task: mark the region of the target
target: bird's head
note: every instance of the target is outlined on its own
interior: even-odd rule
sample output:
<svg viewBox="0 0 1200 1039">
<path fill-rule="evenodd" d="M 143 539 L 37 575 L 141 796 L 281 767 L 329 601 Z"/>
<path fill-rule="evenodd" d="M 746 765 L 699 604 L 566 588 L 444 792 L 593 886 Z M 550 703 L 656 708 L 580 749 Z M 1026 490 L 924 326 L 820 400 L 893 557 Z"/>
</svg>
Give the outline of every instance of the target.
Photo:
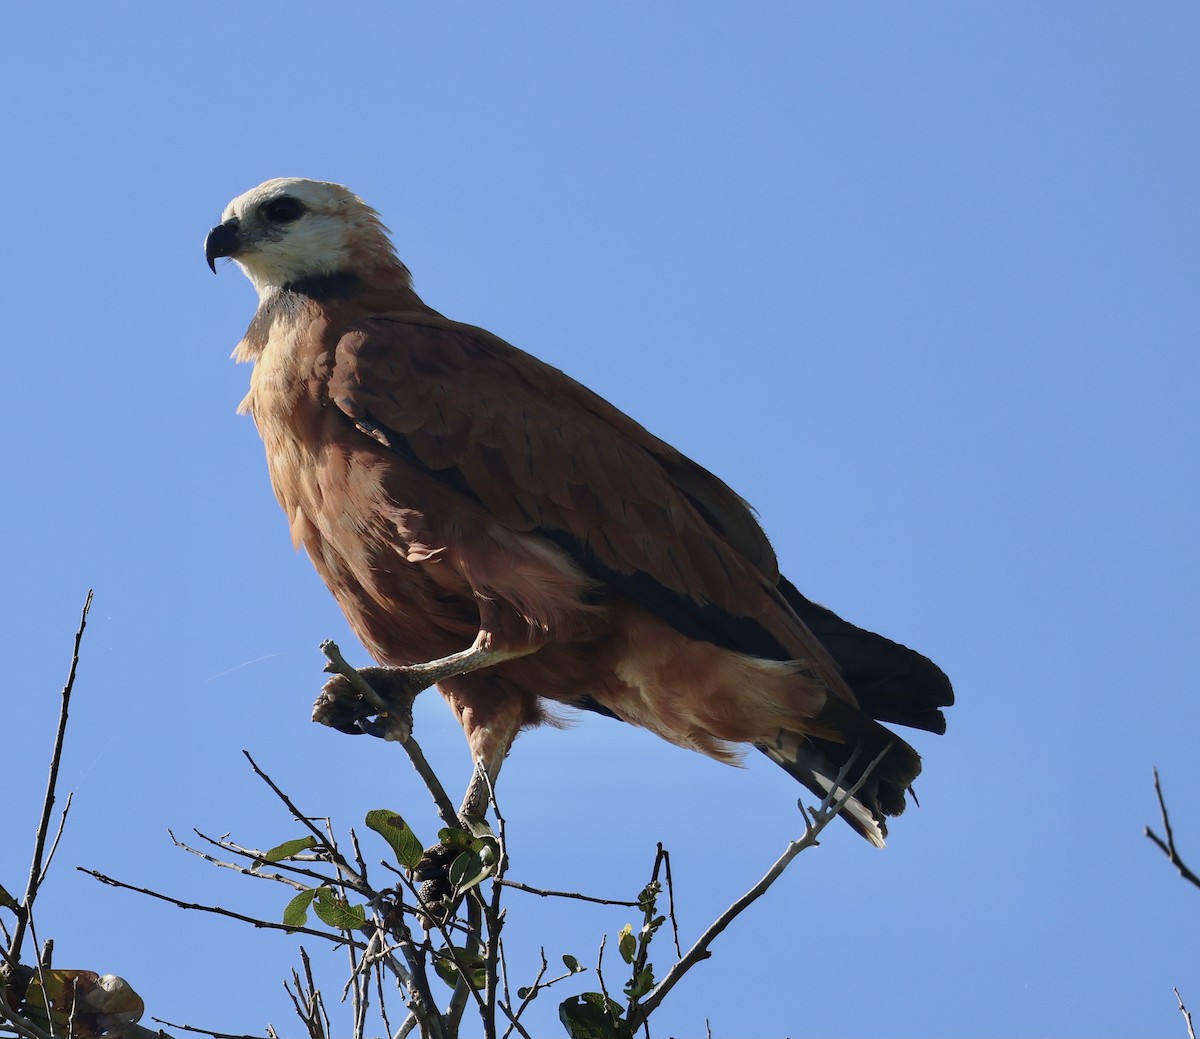
<svg viewBox="0 0 1200 1039">
<path fill-rule="evenodd" d="M 263 299 L 276 290 L 317 279 L 350 273 L 362 276 L 378 266 L 407 273 L 396 257 L 378 214 L 346 188 L 338 184 L 297 178 L 274 178 L 231 200 L 222 215 L 222 220 L 205 238 L 205 257 L 215 273 L 215 260 L 229 256 L 241 267 Z"/>
</svg>

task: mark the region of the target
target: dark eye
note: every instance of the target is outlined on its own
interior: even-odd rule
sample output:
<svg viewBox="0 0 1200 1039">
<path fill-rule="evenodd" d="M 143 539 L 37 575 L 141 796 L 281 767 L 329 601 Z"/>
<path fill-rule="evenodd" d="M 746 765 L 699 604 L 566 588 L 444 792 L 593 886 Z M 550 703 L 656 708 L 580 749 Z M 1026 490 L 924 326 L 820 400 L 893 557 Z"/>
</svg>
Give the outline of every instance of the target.
<svg viewBox="0 0 1200 1039">
<path fill-rule="evenodd" d="M 262 211 L 268 220 L 276 224 L 285 224 L 293 222 L 303 215 L 305 208 L 300 201 L 290 196 L 282 196 L 265 204 Z"/>
</svg>

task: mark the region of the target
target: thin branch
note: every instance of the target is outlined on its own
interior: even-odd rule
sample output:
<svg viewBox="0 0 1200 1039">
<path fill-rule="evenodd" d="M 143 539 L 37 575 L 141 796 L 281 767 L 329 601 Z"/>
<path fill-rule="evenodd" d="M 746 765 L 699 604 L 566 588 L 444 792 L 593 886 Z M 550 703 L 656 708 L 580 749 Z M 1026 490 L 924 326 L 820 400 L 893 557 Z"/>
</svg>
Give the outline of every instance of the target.
<svg viewBox="0 0 1200 1039">
<path fill-rule="evenodd" d="M 375 964 L 373 972 L 376 983 L 379 1003 L 379 1011 L 385 1034 L 390 1035 L 392 1030 L 387 1011 L 387 1004 L 383 984 L 384 975 L 382 966 Z"/>
<path fill-rule="evenodd" d="M 192 847 L 180 841 L 168 830 L 169 835 L 176 847 L 186 851 L 217 867 L 231 870 L 238 873 L 260 879 L 276 881 L 301 891 L 306 890 L 311 890 L 311 885 L 305 884 L 277 873 L 268 873 L 254 868 L 220 860 L 206 853 Z M 321 880 L 325 884 L 332 884 L 336 882 L 331 878 L 321 877 L 317 874 L 306 874 Z"/>
<path fill-rule="evenodd" d="M 335 843 L 305 816 L 288 796 L 255 761 L 248 751 L 242 750 L 243 754 L 250 763 L 253 770 L 271 789 L 290 811 L 295 819 L 308 829 L 322 847 L 329 853 L 331 861 L 340 872 L 358 884 L 366 887 L 366 880 L 354 870 L 337 848 Z"/>
<path fill-rule="evenodd" d="M 186 902 L 150 889 L 126 883 L 84 867 L 75 868 L 107 885 L 140 893 L 187 910 L 194 910 L 222 916 L 248 923 L 256 928 L 281 930 L 286 932 L 313 935 L 337 945 L 352 943 L 361 946 L 347 935 L 319 931 L 302 926 L 297 926 L 263 920 L 219 907 Z"/>
<path fill-rule="evenodd" d="M 523 883 L 505 879 L 501 879 L 496 882 L 510 888 L 540 896 L 544 898 L 553 897 L 578 900 L 595 904 L 638 908 L 640 904 L 636 901 L 611 899 L 605 899 L 586 895 L 579 893 L 536 888 Z"/>
<path fill-rule="evenodd" d="M 215 1039 L 260 1039 L 262 1038 L 242 1033 L 225 1033 L 191 1025 L 175 1023 L 156 1017 L 151 1017 L 153 1021 L 181 1031 L 201 1034 L 211 1036 Z M 150 1034 L 156 1036 L 162 1034 L 151 1030 Z"/>
<path fill-rule="evenodd" d="M 4 1001 L 0 999 L 0 1021 L 8 1022 L 5 1027 L 28 1039 L 55 1039 L 55 1037 L 18 1015 L 8 1007 Z"/>
<path fill-rule="evenodd" d="M 414 737 L 410 734 L 401 744 L 433 798 L 443 822 L 450 827 L 460 827 L 460 822 L 456 810 L 440 781 L 433 771 Z M 377 711 L 387 711 L 387 706 L 378 694 L 351 664 L 345 660 L 336 643 L 327 639 L 320 648 L 331 664 L 326 670 L 342 675 L 366 700 Z"/>
<path fill-rule="evenodd" d="M 514 1013 L 510 1015 L 510 1024 L 500 1039 L 507 1039 L 513 1030 L 518 1026 L 520 1017 L 538 993 L 541 987 L 541 982 L 548 969 L 548 963 L 546 959 L 544 948 L 540 948 L 540 955 L 541 964 L 532 984 L 525 989 L 526 994 Z"/>
<path fill-rule="evenodd" d="M 314 880 L 323 885 L 338 883 L 354 886 L 345 878 L 336 878 L 295 864 L 299 862 L 329 863 L 328 855 L 298 856 L 272 864 L 278 869 Z M 227 840 L 213 838 L 194 828 L 195 833 L 202 839 L 217 848 L 243 857 L 261 865 L 265 862 L 265 853 L 259 849 L 248 849 Z M 239 869 L 236 863 L 226 863 L 178 840 L 169 828 L 168 834 L 176 846 L 216 865 L 228 868 Z M 376 894 L 371 887 L 365 885 L 354 889 L 367 897 L 372 897 Z M 271 875 L 258 873 L 256 875 L 269 876 Z"/>
<path fill-rule="evenodd" d="M 1157 768 L 1153 769 L 1155 790 L 1160 809 L 1163 828 L 1166 835 L 1166 842 L 1146 826 L 1144 830 L 1145 835 L 1160 848 L 1184 879 L 1200 888 L 1200 878 L 1183 861 L 1177 851 Z"/>
<path fill-rule="evenodd" d="M 668 898 L 668 915 L 672 925 L 673 937 L 677 956 L 682 957 L 683 954 L 679 939 L 678 925 L 675 910 L 675 906 L 673 882 L 669 853 L 659 841 L 658 846 L 658 853 L 662 858 L 665 867 L 666 887 Z"/>
<path fill-rule="evenodd" d="M 39 885 L 44 882 L 64 832 L 67 819 L 73 800 L 73 792 L 68 792 L 66 800 L 60 818 L 58 827 L 50 848 L 46 855 L 44 863 L 39 880 Z"/>
<path fill-rule="evenodd" d="M 1187 1009 L 1183 1002 L 1177 987 L 1172 989 L 1177 999 L 1179 1009 L 1185 1020 L 1189 1039 L 1197 1039 L 1193 1024 L 1192 1015 Z"/>
<path fill-rule="evenodd" d="M 670 991 L 693 966 L 711 956 L 709 946 L 746 908 L 763 895 L 801 852 L 818 844 L 817 837 L 861 787 L 891 748 L 890 742 L 868 766 L 854 785 L 847 790 L 843 790 L 842 784 L 858 753 L 853 754 L 843 767 L 830 791 L 810 819 L 800 805 L 806 827 L 804 835 L 792 842 L 762 878 L 723 912 L 699 938 L 685 956 L 678 961 L 637 1008 L 636 1015 L 628 1022 L 632 1031 L 639 1028 Z"/>
<path fill-rule="evenodd" d="M 83 606 L 79 624 L 74 639 L 73 652 L 67 680 L 62 690 L 58 723 L 40 821 L 36 832 L 35 847 L 25 893 L 20 905 L 13 938 L 9 951 L 11 957 L 19 961 L 25 932 L 40 885 L 45 875 L 44 854 L 50 819 L 55 800 L 57 782 L 62 755 L 70 703 L 78 667 L 80 648 L 93 598 L 93 591 L 89 589 Z"/>
</svg>

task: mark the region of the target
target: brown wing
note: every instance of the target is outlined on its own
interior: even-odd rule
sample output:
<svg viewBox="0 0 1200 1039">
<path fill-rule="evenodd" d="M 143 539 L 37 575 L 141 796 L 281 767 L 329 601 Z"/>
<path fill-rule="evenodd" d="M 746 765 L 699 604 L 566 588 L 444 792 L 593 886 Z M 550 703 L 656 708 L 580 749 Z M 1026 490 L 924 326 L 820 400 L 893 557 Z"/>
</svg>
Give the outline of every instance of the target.
<svg viewBox="0 0 1200 1039">
<path fill-rule="evenodd" d="M 777 592 L 779 576 L 774 553 L 747 505 L 721 481 L 651 434 L 611 405 L 564 374 L 482 330 L 424 313 L 385 315 L 355 324 L 341 337 L 329 386 L 331 400 L 366 432 L 483 505 L 493 518 L 514 530 L 539 533 L 570 553 L 587 571 L 653 610 L 684 633 L 761 657 L 815 659 L 836 672 L 825 653 Z"/>
</svg>

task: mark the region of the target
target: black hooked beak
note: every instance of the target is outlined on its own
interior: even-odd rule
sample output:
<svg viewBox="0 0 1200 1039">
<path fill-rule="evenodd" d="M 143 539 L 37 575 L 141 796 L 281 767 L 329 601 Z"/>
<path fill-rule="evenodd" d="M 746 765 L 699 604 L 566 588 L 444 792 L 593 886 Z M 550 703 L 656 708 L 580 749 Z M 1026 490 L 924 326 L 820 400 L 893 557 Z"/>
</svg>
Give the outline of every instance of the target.
<svg viewBox="0 0 1200 1039">
<path fill-rule="evenodd" d="M 217 258 L 234 256 L 239 250 L 242 243 L 239 237 L 239 224 L 237 218 L 233 218 L 212 228 L 205 239 L 205 257 L 211 270 L 216 273 L 215 262 Z"/>
</svg>

